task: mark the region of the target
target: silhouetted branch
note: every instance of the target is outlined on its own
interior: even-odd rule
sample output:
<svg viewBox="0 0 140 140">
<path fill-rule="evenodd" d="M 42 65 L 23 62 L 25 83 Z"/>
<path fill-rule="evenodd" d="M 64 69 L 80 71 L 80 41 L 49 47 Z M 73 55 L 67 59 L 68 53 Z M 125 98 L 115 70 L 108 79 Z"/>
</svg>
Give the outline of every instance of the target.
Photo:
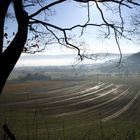
<svg viewBox="0 0 140 140">
<path fill-rule="evenodd" d="M 43 7 L 37 11 L 33 14 L 28 17 L 31 18 L 39 14 L 43 11 L 50 8 L 50 7 L 54 7 L 53 6 L 63 2 L 67 0 L 58 0 L 50 4 Z"/>
<path fill-rule="evenodd" d="M 16 140 L 16 138 L 9 128 L 8 128 L 7 124 L 5 124 L 2 126 L 5 133 L 9 138 L 9 139 L 14 140 Z"/>
<path fill-rule="evenodd" d="M 3 49 L 3 44 L 4 36 L 3 38 L 4 32 L 4 24 L 7 11 L 10 4 L 11 0 L 0 0 L 0 57 L 1 57 Z"/>
<path fill-rule="evenodd" d="M 115 0 L 97 0 L 99 1 L 93 0 L 73 0 L 76 2 L 83 3 L 87 3 L 87 12 L 88 10 L 87 20 L 84 25 L 78 24 L 68 28 L 63 28 L 42 20 L 32 18 L 38 15 L 45 10 L 50 10 L 48 9 L 67 0 L 58 0 L 56 1 L 41 7 L 40 9 L 31 15 L 29 16 L 30 20 L 29 23 L 31 26 L 37 24 L 35 25 L 39 24 L 43 25 L 46 29 L 47 32 L 48 30 L 51 34 L 57 40 L 57 44 L 58 43 L 69 48 L 72 48 L 77 50 L 81 60 L 83 60 L 83 57 L 87 58 L 91 58 L 91 56 L 89 57 L 86 55 L 81 54 L 81 50 L 80 50 L 79 46 L 75 45 L 75 44 L 68 41 L 73 39 L 68 39 L 67 31 L 71 31 L 77 28 L 79 28 L 81 29 L 81 33 L 80 38 L 84 33 L 84 29 L 89 26 L 96 27 L 107 27 L 107 31 L 105 37 L 106 38 L 108 38 L 111 34 L 113 31 L 115 38 L 115 40 L 119 50 L 120 54 L 120 59 L 119 64 L 121 61 L 122 57 L 121 50 L 119 42 L 119 38 L 122 37 L 129 39 L 123 34 L 124 30 L 124 20 L 122 16 L 121 6 L 126 6 L 127 8 L 131 8 L 131 5 L 138 5 L 140 4 L 129 0 L 119 0 L 121 1 Z M 102 10 L 99 5 L 101 3 L 114 3 L 118 5 L 118 11 L 120 19 L 120 25 L 107 21 Z M 101 18 L 103 21 L 104 22 L 99 24 L 91 23 L 90 22 L 90 15 L 89 2 L 91 2 L 95 3 L 96 6 L 99 12 L 100 12 Z M 60 31 L 63 35 L 63 37 L 59 37 L 58 34 L 57 36 L 53 30 L 54 29 Z M 37 51 L 38 53 L 38 50 Z"/>
<path fill-rule="evenodd" d="M 46 23 L 46 22 L 35 19 L 32 19 L 35 15 L 36 16 L 42 12 L 42 11 L 47 10 L 53 6 L 54 6 L 61 3 L 67 1 L 65 0 L 59 0 L 40 8 L 38 11 L 33 14 L 29 16 L 31 18 L 30 24 L 35 24 L 40 23 L 45 26 L 48 31 L 57 39 L 58 43 L 67 47 L 70 46 L 78 50 L 78 54 L 82 60 L 81 54 L 80 53 L 80 49 L 75 45 L 69 42 L 67 38 L 67 32 L 65 31 L 70 31 L 77 28 L 81 28 L 81 35 L 79 36 L 82 36 L 84 32 L 84 28 L 88 26 L 97 26 L 101 27 L 102 26 L 106 26 L 108 30 L 108 31 L 105 37 L 108 38 L 111 32 L 110 30 L 111 28 L 114 32 L 115 39 L 120 53 L 120 64 L 122 56 L 120 46 L 118 42 L 119 38 L 118 37 L 119 34 L 122 37 L 127 38 L 127 37 L 123 35 L 124 27 L 124 21 L 122 16 L 121 7 L 121 6 L 125 6 L 129 8 L 131 8 L 131 5 L 135 5 L 139 6 L 140 4 L 136 2 L 133 2 L 133 0 L 119 0 L 121 1 L 115 0 L 81 0 L 73 0 L 80 3 L 87 3 L 88 16 L 88 19 L 86 23 L 82 25 L 75 25 L 70 28 L 62 28 L 52 24 Z M 121 25 L 119 26 L 116 25 L 107 21 L 104 16 L 104 14 L 102 10 L 99 6 L 98 3 L 114 3 L 118 5 L 119 16 L 121 21 Z M 104 23 L 100 24 L 95 24 L 89 23 L 90 21 L 90 17 L 89 2 L 94 2 L 101 15 L 101 17 Z M 60 42 L 60 38 L 50 29 L 47 28 L 50 27 L 58 30 L 64 33 L 64 38 L 66 45 Z"/>
</svg>

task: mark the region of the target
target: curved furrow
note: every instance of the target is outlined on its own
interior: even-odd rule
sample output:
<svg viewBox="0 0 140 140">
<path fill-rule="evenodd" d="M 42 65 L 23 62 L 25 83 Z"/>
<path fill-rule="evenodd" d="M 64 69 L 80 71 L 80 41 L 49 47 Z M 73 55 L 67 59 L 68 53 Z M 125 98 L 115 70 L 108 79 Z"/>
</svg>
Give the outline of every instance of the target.
<svg viewBox="0 0 140 140">
<path fill-rule="evenodd" d="M 7 104 L 16 102 L 17 103 L 27 101 L 38 100 L 42 99 L 46 99 L 46 100 L 53 97 L 54 95 L 54 97 L 58 96 L 58 92 L 60 96 L 60 94 L 65 94 L 65 93 L 67 94 L 72 92 L 72 91 L 74 92 L 81 91 L 81 89 L 88 87 L 92 84 L 93 85 L 98 83 L 92 82 L 80 82 L 79 84 L 77 83 L 74 85 L 70 84 L 69 87 L 66 83 L 66 86 L 60 87 L 55 88 L 57 89 L 48 89 L 44 87 L 43 89 L 39 89 L 38 91 L 38 87 L 36 90 L 36 87 L 32 89 L 28 89 L 28 88 L 23 91 L 23 90 L 20 92 L 16 92 L 12 94 L 10 93 L 8 96 L 8 100 Z M 10 96 L 12 98 L 14 98 L 14 100 L 9 100 Z M 2 104 L 6 104 L 6 102 L 0 103 Z"/>
<path fill-rule="evenodd" d="M 104 122 L 108 121 L 117 117 L 126 111 L 131 107 L 134 102 L 138 97 L 140 93 L 140 89 L 135 96 L 131 99 L 127 105 L 123 107 L 118 111 L 113 114 L 106 117 L 101 120 Z"/>
<path fill-rule="evenodd" d="M 94 103 L 93 101 L 97 102 L 95 104 L 99 102 L 101 102 L 105 99 L 105 101 L 108 97 L 108 99 L 112 97 L 110 96 L 113 96 L 113 92 L 115 92 L 118 88 L 118 87 L 116 88 L 111 88 L 111 89 L 109 88 L 105 90 L 102 91 L 102 94 L 101 94 L 97 96 L 94 94 L 90 94 L 77 98 L 73 98 L 73 99 L 61 102 L 59 102 L 52 104 L 47 104 L 47 106 L 51 109 L 59 108 L 64 107 L 64 108 L 66 107 L 73 108 L 71 107 L 75 108 L 75 107 L 80 109 L 84 107 L 84 108 L 87 107 L 91 106 L 92 104 L 92 107 Z M 104 96 L 105 98 L 103 98 Z M 99 99 L 101 100 L 98 100 Z"/>
<path fill-rule="evenodd" d="M 97 95 L 99 96 L 94 97 L 96 96 L 92 97 L 91 95 L 92 95 L 91 93 L 83 94 L 81 98 L 79 95 L 77 99 L 77 96 L 73 96 L 73 97 L 69 99 L 70 98 L 66 98 L 66 100 L 64 100 L 61 102 L 55 101 L 55 103 L 52 102 L 48 103 L 49 102 L 45 103 L 42 103 L 36 102 L 36 104 L 34 104 L 30 102 L 30 108 L 36 108 L 37 106 L 41 108 L 46 108 L 46 110 L 52 111 L 58 109 L 56 110 L 60 109 L 58 110 L 63 110 L 62 108 L 66 108 L 64 110 L 69 110 L 69 109 L 71 110 L 73 106 L 74 111 L 75 109 L 75 103 L 77 103 L 77 105 L 80 104 L 78 105 L 82 107 L 79 108 L 83 107 L 80 105 L 83 104 L 82 101 L 86 101 L 84 102 L 86 103 L 90 102 L 88 101 L 90 97 L 90 101 L 92 101 L 108 95 L 109 94 L 110 94 L 117 90 L 120 86 L 117 86 L 115 89 L 110 87 L 113 87 L 113 84 L 111 84 L 109 85 L 104 88 L 101 89 L 103 90 L 99 90 L 93 93 L 97 93 L 99 94 Z M 102 91 L 103 93 L 104 94 L 100 94 L 98 92 L 100 92 Z M 26 104 L 26 106 L 29 106 L 29 104 Z M 106 90 L 107 90 L 107 92 L 103 91 Z M 78 106 L 76 107 L 78 110 Z M 108 89 L 112 88 L 111 89 L 111 90 Z M 85 98 L 89 97 L 88 98 L 88 99 Z M 78 101 L 79 100 L 81 101 Z M 70 108 L 67 108 L 68 107 Z"/>
<path fill-rule="evenodd" d="M 100 98 L 112 93 L 118 89 L 119 87 L 119 86 L 115 88 L 101 94 L 99 94 L 99 96 L 87 99 L 88 100 L 84 100 L 76 103 L 70 104 L 73 105 L 77 105 L 82 103 L 86 103 Z"/>
<path fill-rule="evenodd" d="M 79 95 L 82 94 L 83 94 L 90 91 L 95 90 L 103 86 L 104 84 L 105 86 L 105 83 L 100 83 L 99 85 L 99 83 L 94 86 L 89 88 L 84 89 L 83 91 L 79 91 L 77 92 L 76 93 L 75 88 L 74 86 L 73 90 L 69 90 L 69 92 L 64 92 L 63 95 L 61 91 L 60 93 L 55 96 L 48 97 L 47 95 L 49 94 L 47 92 L 45 97 L 40 97 L 40 93 L 37 99 L 31 98 L 33 99 L 28 99 L 24 101 L 20 101 L 4 104 L 6 103 L 0 105 L 3 106 L 7 106 L 21 104 L 19 105 L 26 104 L 41 103 L 42 105 L 42 102 L 49 102 L 53 103 L 54 101 L 59 100 L 59 97 L 62 101 L 62 98 L 67 99 L 75 97 L 75 95 L 81 96 Z M 78 85 L 80 86 L 76 87 L 81 90 L 81 86 L 83 87 L 83 85 Z M 61 93 L 61 96 L 60 94 Z"/>
<path fill-rule="evenodd" d="M 66 103 L 68 104 L 60 104 L 60 103 L 56 105 L 49 106 L 43 105 L 45 106 L 39 106 L 39 108 L 43 108 L 42 109 L 48 112 L 56 112 L 56 109 L 59 113 L 62 112 L 68 112 L 66 111 L 71 112 L 73 111 L 80 112 L 76 110 L 79 110 L 82 112 L 86 111 L 86 110 L 94 108 L 95 105 L 96 107 L 96 104 L 100 104 L 107 101 L 105 100 L 108 100 L 109 102 L 110 98 L 115 98 L 113 97 L 117 95 L 117 93 L 115 92 L 115 94 L 114 95 L 113 91 L 117 91 L 118 91 L 118 95 L 119 94 L 119 90 L 115 89 L 111 89 L 109 92 L 108 90 L 105 96 L 105 93 L 103 97 L 101 94 L 100 99 L 96 98 L 96 101 L 92 102 L 93 101 L 89 101 L 84 103 L 79 103 L 79 105 L 73 105 L 71 102 L 70 105 L 67 101 Z M 121 86 L 116 87 L 118 88 Z M 76 102 L 78 102 L 77 99 Z"/>
<path fill-rule="evenodd" d="M 52 100 L 63 100 L 71 98 L 74 98 L 72 97 L 78 95 L 79 96 L 83 94 L 85 94 L 89 92 L 94 90 L 94 92 L 97 88 L 98 89 L 104 85 L 106 84 L 104 83 L 100 84 L 97 84 L 92 87 L 84 89 L 81 91 L 75 91 L 74 88 L 73 89 L 74 91 L 68 91 L 70 92 L 67 91 L 63 93 L 59 94 L 61 93 L 58 93 L 57 96 L 52 96 L 46 100 L 53 103 L 54 101 Z M 81 90 L 80 86 L 79 89 Z"/>
<path fill-rule="evenodd" d="M 10 103 L 9 106 L 10 107 L 14 108 L 15 106 L 20 109 L 22 108 L 27 109 L 30 111 L 32 111 L 36 109 L 39 109 L 40 111 L 40 108 L 47 112 L 48 115 L 54 117 L 59 117 L 63 116 L 80 114 L 82 113 L 86 115 L 89 114 L 91 114 L 91 112 L 98 112 L 98 111 L 103 109 L 104 108 L 106 109 L 109 104 L 110 108 L 111 109 L 107 109 L 107 111 L 111 111 L 111 113 L 106 113 L 109 114 L 107 117 L 111 118 L 112 114 L 111 116 L 110 114 L 118 109 L 118 108 L 112 111 L 111 105 L 112 104 L 113 104 L 122 98 L 122 99 L 125 98 L 125 95 L 128 95 L 128 90 L 129 92 L 130 87 L 129 87 L 123 91 L 122 91 L 124 88 L 124 86 L 120 85 L 108 84 L 110 85 L 104 86 L 107 84 L 102 83 L 100 84 L 94 85 L 94 87 L 89 87 L 89 88 L 79 92 L 73 93 L 70 96 L 65 93 L 64 95 L 60 95 L 59 92 L 55 95 L 59 97 L 55 97 L 53 96 L 49 98 L 55 99 L 53 100 L 55 101 L 46 103 L 47 99 L 42 98 L 35 100 L 34 99 L 32 100 L 20 102 L 17 105 L 17 102 L 15 102 L 12 107 Z M 59 99 L 61 100 L 56 100 Z M 121 112 L 120 115 L 122 112 L 121 110 Z"/>
<path fill-rule="evenodd" d="M 132 88 L 130 88 L 125 95 L 126 96 L 122 96 L 116 100 L 115 100 L 112 102 L 105 104 L 105 105 L 98 108 L 96 108 L 88 112 L 86 112 L 88 113 L 84 115 L 88 116 L 86 115 L 91 116 L 94 114 L 99 114 L 100 111 L 102 117 L 105 117 L 111 115 L 109 114 L 113 114 L 118 110 L 119 110 L 127 104 L 135 95 L 135 93 L 134 93 Z"/>
<path fill-rule="evenodd" d="M 81 94 L 77 96 L 74 96 L 70 98 L 68 98 L 61 100 L 55 101 L 47 104 L 52 104 L 61 103 L 66 101 L 70 101 L 70 100 L 82 98 L 93 94 L 98 93 L 113 86 L 113 84 L 109 84 L 109 85 L 105 87 L 95 91 L 86 93 L 81 95 Z M 100 96 L 101 96 L 101 95 L 100 94 Z"/>
<path fill-rule="evenodd" d="M 48 99 L 49 98 L 58 96 L 59 93 L 59 95 L 63 94 L 61 95 L 67 94 L 72 92 L 70 91 L 72 91 L 76 92 L 80 90 L 84 87 L 88 87 L 91 83 L 85 82 L 83 83 L 78 84 L 74 85 L 71 85 L 68 87 L 59 88 L 55 89 L 47 90 L 47 89 L 40 91 L 37 90 L 35 94 L 34 92 L 31 96 L 31 99 L 30 98 L 27 100 L 30 100 L 43 98 L 47 98 Z M 25 94 L 27 94 L 31 95 L 29 93 L 33 91 L 29 91 Z M 97 84 L 96 82 L 96 84 L 94 83 L 96 86 Z"/>
<path fill-rule="evenodd" d="M 140 116 L 140 103 L 139 105 L 140 101 L 140 93 L 139 96 L 135 101 L 133 104 L 133 106 L 128 109 L 128 110 L 123 113 L 123 115 L 119 116 L 122 118 L 120 119 L 125 119 L 126 117 L 130 120 L 134 120 L 139 121 L 138 116 Z"/>
<path fill-rule="evenodd" d="M 66 87 L 57 89 L 49 90 L 48 92 L 48 90 L 41 92 L 41 94 L 48 94 L 52 96 L 53 95 L 57 95 L 59 92 L 59 94 L 63 93 L 63 94 L 68 91 L 75 90 L 73 89 L 78 89 L 88 86 L 92 84 L 93 86 L 93 83 L 85 82 L 86 83 L 76 84 L 78 85 L 73 85 L 69 87 Z M 96 85 L 99 83 L 94 83 Z M 40 93 L 39 93 L 39 94 L 40 94 Z"/>
<path fill-rule="evenodd" d="M 130 88 L 129 86 L 128 88 L 119 94 L 120 95 L 116 94 L 119 95 L 112 98 L 111 99 L 96 105 L 88 107 L 83 109 L 79 109 L 74 111 L 62 113 L 57 115 L 54 115 L 54 117 L 57 117 L 69 115 L 73 115 L 87 112 L 91 110 L 99 108 L 107 104 L 115 101 L 119 99 L 120 98 L 125 97 L 123 96 L 127 95 L 128 91 Z"/>
<path fill-rule="evenodd" d="M 83 97 L 85 98 L 78 98 L 64 102 L 60 102 L 56 104 L 47 104 L 43 103 L 38 106 L 45 108 L 46 107 L 48 107 L 50 109 L 55 109 L 60 108 L 71 107 L 76 106 L 76 107 L 80 106 L 81 109 L 82 105 L 85 109 L 84 105 L 85 106 L 93 106 L 97 104 L 99 104 L 106 101 L 106 100 L 110 100 L 110 98 L 114 98 L 114 96 L 115 96 L 121 92 L 126 89 L 126 87 L 121 85 L 119 85 L 118 84 L 117 89 L 113 89 L 113 87 L 109 92 L 109 90 L 108 88 L 106 93 L 104 89 L 102 92 L 98 93 L 98 96 L 93 95 L 95 94 L 88 96 Z M 100 100 L 95 100 L 99 98 L 100 98 Z M 105 95 L 105 99 L 104 97 Z M 93 101 L 94 99 L 94 103 Z"/>
</svg>

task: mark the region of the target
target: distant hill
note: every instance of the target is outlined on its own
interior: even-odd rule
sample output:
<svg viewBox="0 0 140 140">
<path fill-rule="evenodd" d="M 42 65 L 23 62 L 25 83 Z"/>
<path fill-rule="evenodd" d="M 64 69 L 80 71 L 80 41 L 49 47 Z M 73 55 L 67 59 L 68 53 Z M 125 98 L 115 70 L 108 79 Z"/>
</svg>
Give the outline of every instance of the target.
<svg viewBox="0 0 140 140">
<path fill-rule="evenodd" d="M 135 73 L 140 73 L 140 52 L 132 54 L 131 54 L 124 57 L 123 58 L 121 63 L 119 67 L 117 67 L 117 63 L 116 62 L 118 61 L 114 62 L 108 62 L 104 64 L 100 67 L 101 72 L 104 73 L 123 73 L 121 74 L 128 73 L 132 73 L 130 74 Z"/>
<path fill-rule="evenodd" d="M 140 52 L 133 54 L 128 57 L 127 59 L 132 62 L 136 63 L 140 63 Z"/>
</svg>

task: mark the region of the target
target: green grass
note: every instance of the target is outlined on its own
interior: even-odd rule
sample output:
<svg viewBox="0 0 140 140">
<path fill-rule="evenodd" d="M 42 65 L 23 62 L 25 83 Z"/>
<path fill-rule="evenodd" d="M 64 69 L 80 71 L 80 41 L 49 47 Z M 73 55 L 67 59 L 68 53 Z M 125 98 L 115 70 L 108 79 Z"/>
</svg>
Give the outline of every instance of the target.
<svg viewBox="0 0 140 140">
<path fill-rule="evenodd" d="M 129 120 L 117 119 L 104 123 L 99 120 L 95 122 L 91 120 L 71 120 L 75 118 L 68 119 L 70 118 L 52 119 L 45 117 L 45 115 L 42 116 L 40 113 L 34 112 L 34 114 L 30 114 L 26 112 L 8 112 L 4 114 L 6 115 L 1 122 L 0 126 L 1 124 L 2 126 L 3 122 L 8 124 L 9 127 L 15 135 L 17 139 L 18 140 L 26 140 L 24 139 L 31 140 L 60 140 L 71 140 L 75 139 L 79 140 L 83 139 L 84 140 L 93 140 L 93 139 L 97 140 L 101 139 L 102 140 L 109 140 L 107 139 L 115 140 L 113 139 L 119 140 L 123 140 L 129 135 L 132 137 L 137 137 L 134 139 L 138 139 L 140 138 L 140 134 L 139 130 L 140 126 L 139 121 L 133 121 Z M 79 123 L 74 123 L 76 121 Z M 69 122 L 71 121 L 72 123 Z M 2 131 L 1 134 L 2 136 Z"/>
<path fill-rule="evenodd" d="M 133 136 L 134 135 L 138 140 L 140 137 L 140 130 L 139 132 L 140 124 L 139 125 L 140 120 L 139 119 L 135 121 L 134 121 L 130 119 L 126 120 L 122 119 L 122 118 L 109 121 L 110 122 L 101 123 L 100 120 L 93 121 L 91 118 L 86 120 L 87 119 L 84 120 L 76 118 L 67 118 L 51 119 L 46 117 L 45 114 L 41 114 L 40 112 L 34 112 L 33 114 L 25 112 L 9 112 L 9 111 L 2 114 L 4 118 L 1 118 L 1 125 L 0 123 L 1 127 L 3 123 L 7 123 L 10 128 L 15 135 L 17 139 L 18 140 L 26 140 L 24 139 L 33 140 L 46 140 L 44 139 L 53 140 L 60 140 L 64 140 L 62 139 L 71 140 L 75 139 L 79 140 L 83 139 L 84 140 L 89 140 L 96 139 L 94 140 L 105 139 L 115 139 L 124 140 L 128 134 Z M 2 131 L 1 134 L 2 136 Z"/>
<path fill-rule="evenodd" d="M 44 110 L 41 107 L 37 106 L 38 110 L 30 111 L 24 107 L 16 106 L 12 107 L 8 106 L 3 108 L 2 106 L 0 109 L 0 126 L 7 124 L 18 140 L 131 140 L 136 140 L 140 139 L 140 102 L 140 98 L 138 98 L 133 106 L 128 110 L 115 119 L 110 120 L 106 122 L 102 122 L 101 120 L 103 116 L 104 109 L 109 110 L 117 108 L 128 100 L 121 100 L 115 104 L 109 105 L 108 108 L 103 107 L 94 111 L 67 116 L 59 117 L 58 118 L 49 116 L 49 114 Z M 99 81 L 107 83 L 111 83 L 129 85 L 133 85 L 131 90 L 136 93 L 140 87 L 139 85 L 140 81 L 140 77 L 136 76 L 126 77 L 121 77 L 115 76 L 117 77 L 101 77 L 97 79 L 90 80 L 89 82 L 97 82 Z M 0 104 L 7 102 L 19 101 L 26 100 L 32 96 L 37 99 L 37 94 L 26 95 L 10 94 L 10 89 L 4 89 L 8 92 L 6 94 L 1 96 Z M 46 85 L 50 84 L 52 90 L 54 85 L 55 88 L 57 84 L 57 88 L 61 87 L 65 87 L 64 82 L 60 83 L 60 80 L 58 87 L 56 80 L 53 86 L 49 83 L 43 84 Z M 0 138 L 1 140 L 3 135 L 3 131 L 1 128 L 0 133 Z M 21 86 L 18 91 L 24 91 L 25 88 L 22 89 Z M 13 89 L 11 85 L 10 85 L 13 91 L 16 92 L 16 89 Z M 68 81 L 66 84 L 67 88 L 69 86 Z M 39 86 L 37 88 L 33 91 L 39 90 Z M 71 81 L 70 85 L 75 84 Z M 33 88 L 33 84 L 29 82 Z"/>
</svg>

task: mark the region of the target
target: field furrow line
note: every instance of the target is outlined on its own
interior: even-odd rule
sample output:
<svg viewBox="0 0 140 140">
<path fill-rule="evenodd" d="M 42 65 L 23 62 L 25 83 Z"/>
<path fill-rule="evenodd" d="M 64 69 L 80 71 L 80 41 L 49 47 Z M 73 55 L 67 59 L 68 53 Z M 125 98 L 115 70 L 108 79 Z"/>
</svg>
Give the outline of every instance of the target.
<svg viewBox="0 0 140 140">
<path fill-rule="evenodd" d="M 104 118 L 101 120 L 104 122 L 108 121 L 117 117 L 123 113 L 124 112 L 128 110 L 137 98 L 139 96 L 140 92 L 140 89 L 137 93 L 129 103 L 120 110 L 111 115 Z"/>
<path fill-rule="evenodd" d="M 111 87 L 112 85 L 113 87 L 113 84 L 109 84 L 109 85 L 101 89 L 91 92 L 90 92 L 80 95 L 69 98 L 68 98 L 61 100 L 55 101 L 48 104 L 53 104 L 67 101 L 71 100 L 85 97 L 99 92 Z"/>
<path fill-rule="evenodd" d="M 74 87 L 72 91 L 70 89 L 69 91 L 69 95 L 67 92 L 67 95 L 64 91 L 65 94 L 61 94 L 61 95 L 59 94 L 49 97 L 46 95 L 46 97 L 39 97 L 39 95 L 37 99 L 32 98 L 34 99 L 29 99 L 28 101 L 28 99 L 24 101 L 19 101 L 10 103 L 2 104 L 0 105 L 2 106 L 6 106 L 4 105 L 8 106 L 10 105 L 25 104 L 40 103 L 44 102 L 45 100 L 45 102 L 50 101 L 51 103 L 55 102 L 51 100 L 56 100 L 60 98 L 67 98 L 65 99 L 74 98 L 70 96 L 73 96 L 78 95 L 79 98 L 80 94 L 83 94 L 87 92 L 87 91 L 91 91 L 91 90 L 99 88 L 105 84 L 106 83 L 103 83 L 99 84 L 101 85 L 97 84 L 94 86 L 90 88 L 86 89 L 82 91 L 70 93 L 75 90 L 76 90 L 75 87 Z M 84 85 L 82 85 L 78 86 L 80 87 L 77 86 L 77 88 L 81 89 L 79 88 L 82 86 Z M 61 91 L 60 93 L 62 93 Z M 48 94 L 47 92 L 46 94 Z"/>
<path fill-rule="evenodd" d="M 121 92 L 118 96 L 116 96 L 113 98 L 105 102 L 92 106 L 87 108 L 75 110 L 76 111 L 67 112 L 56 115 L 53 116 L 55 117 L 59 117 L 69 115 L 75 115 L 81 113 L 87 112 L 91 110 L 95 109 L 102 106 L 114 101 L 128 93 L 128 90 L 132 87 L 128 87 L 125 91 Z"/>
<path fill-rule="evenodd" d="M 80 96 L 81 94 L 85 94 L 89 92 L 98 88 L 99 88 L 105 84 L 106 83 L 101 83 L 103 84 L 98 85 L 100 84 L 97 84 L 94 86 L 90 88 L 83 90 L 84 91 L 73 92 L 71 91 L 59 94 L 57 96 L 53 96 L 48 99 L 49 101 L 52 100 L 62 98 L 67 98 L 68 99 L 73 97 L 70 96 L 75 96 L 76 95 Z M 74 87 L 73 90 L 74 91 Z M 80 88 L 80 87 L 79 86 L 79 88 Z M 72 93 L 71 94 L 71 92 L 72 92 Z M 68 97 L 69 97 L 70 98 L 68 98 Z"/>
<path fill-rule="evenodd" d="M 103 93 L 104 94 L 100 94 L 99 96 L 87 99 L 87 100 L 80 101 L 72 104 L 70 105 L 77 105 L 83 103 L 89 102 L 100 98 L 105 96 L 111 93 L 112 93 L 118 89 L 120 87 L 117 87 L 115 88 Z"/>
</svg>

